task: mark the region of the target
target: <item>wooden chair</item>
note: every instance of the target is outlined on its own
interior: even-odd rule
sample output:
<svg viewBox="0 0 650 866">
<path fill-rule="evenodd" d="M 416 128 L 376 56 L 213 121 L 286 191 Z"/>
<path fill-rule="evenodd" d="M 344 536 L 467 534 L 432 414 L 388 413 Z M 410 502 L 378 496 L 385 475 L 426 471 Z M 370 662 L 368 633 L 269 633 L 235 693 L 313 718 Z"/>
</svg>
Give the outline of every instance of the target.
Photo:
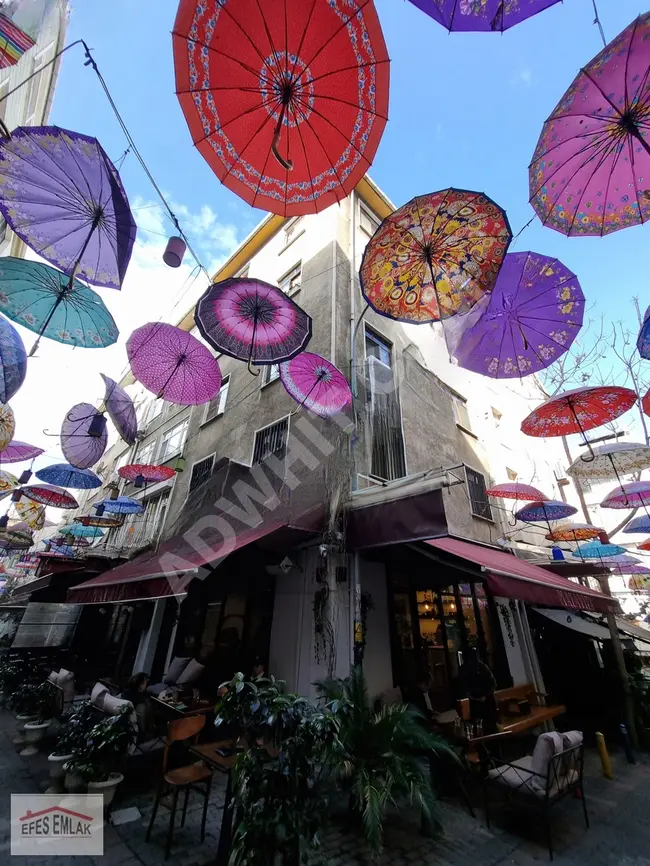
<svg viewBox="0 0 650 866">
<path fill-rule="evenodd" d="M 146 836 L 147 843 L 154 825 L 159 805 L 164 794 L 171 792 L 172 800 L 170 811 L 170 819 L 165 850 L 165 859 L 169 858 L 173 837 L 179 792 L 184 791 L 185 795 L 180 826 L 184 826 L 190 791 L 195 791 L 204 797 L 204 801 L 201 826 L 201 842 L 205 840 L 205 829 L 212 778 L 212 771 L 202 760 L 170 771 L 168 767 L 169 750 L 173 743 L 190 740 L 195 742 L 206 721 L 205 715 L 198 715 L 171 721 L 168 725 L 164 749 L 162 775 Z"/>
</svg>

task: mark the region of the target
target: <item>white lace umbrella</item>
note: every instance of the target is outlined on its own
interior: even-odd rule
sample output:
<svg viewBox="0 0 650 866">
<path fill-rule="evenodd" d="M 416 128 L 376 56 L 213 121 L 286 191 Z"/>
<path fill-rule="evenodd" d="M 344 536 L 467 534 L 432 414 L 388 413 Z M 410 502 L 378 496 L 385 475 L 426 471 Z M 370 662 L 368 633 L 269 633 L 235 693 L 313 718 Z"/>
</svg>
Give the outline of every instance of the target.
<svg viewBox="0 0 650 866">
<path fill-rule="evenodd" d="M 593 448 L 593 459 L 583 459 L 587 454 L 575 459 L 567 471 L 570 477 L 577 479 L 604 480 L 618 479 L 620 485 L 621 477 L 650 468 L 650 446 L 639 443 L 617 443 L 603 444 Z"/>
</svg>

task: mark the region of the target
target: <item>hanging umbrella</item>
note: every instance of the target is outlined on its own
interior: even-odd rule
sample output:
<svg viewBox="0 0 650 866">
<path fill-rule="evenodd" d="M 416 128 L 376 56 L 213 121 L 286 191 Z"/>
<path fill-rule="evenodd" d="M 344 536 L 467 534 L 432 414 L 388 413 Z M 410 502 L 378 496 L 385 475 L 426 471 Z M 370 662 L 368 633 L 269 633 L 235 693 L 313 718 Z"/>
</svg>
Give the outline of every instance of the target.
<svg viewBox="0 0 650 866">
<path fill-rule="evenodd" d="M 627 552 L 625 548 L 618 545 L 593 541 L 579 546 L 576 550 L 572 552 L 572 557 L 583 559 L 599 559 L 603 560 L 625 554 Z"/>
<path fill-rule="evenodd" d="M 27 532 L 10 528 L 0 529 L 0 546 L 6 550 L 10 549 L 17 550 L 27 549 L 33 545 L 33 536 L 31 532 Z"/>
<path fill-rule="evenodd" d="M 221 386 L 221 373 L 218 363 L 206 346 L 188 332 L 166 323 L 148 323 L 133 332 L 127 342 L 127 353 L 133 374 L 148 390 L 169 402 L 182 405 L 198 405 L 211 401 L 218 393 Z"/>
<path fill-rule="evenodd" d="M 575 479 L 591 481 L 602 481 L 616 478 L 621 484 L 621 476 L 641 471 L 650 467 L 650 447 L 640 443 L 622 443 L 616 442 L 597 446 L 592 449 L 592 459 L 585 460 L 581 457 L 574 460 L 567 471 L 568 475 Z"/>
<path fill-rule="evenodd" d="M 512 237 L 508 220 L 504 211 L 483 193 L 450 188 L 415 198 L 395 211 L 383 221 L 365 248 L 360 271 L 361 288 L 365 299 L 375 311 L 391 319 L 421 324 L 441 320 L 469 310 L 493 287 Z"/>
<path fill-rule="evenodd" d="M 650 538 L 649 538 L 637 544 L 637 548 L 641 550 L 648 551 L 650 551 Z"/>
<path fill-rule="evenodd" d="M 38 479 L 49 484 L 54 484 L 64 488 L 83 489 L 94 489 L 102 486 L 102 480 L 93 472 L 87 469 L 80 469 L 74 466 L 64 463 L 52 464 L 37 471 L 35 474 Z"/>
<path fill-rule="evenodd" d="M 6 318 L 0 316 L 0 402 L 7 403 L 24 383 L 27 367 L 27 355 L 21 338 L 17 331 Z"/>
<path fill-rule="evenodd" d="M 596 386 L 571 390 L 555 396 L 544 402 L 530 413 L 521 424 L 521 431 L 529 436 L 542 437 L 562 436 L 574 433 L 581 433 L 586 443 L 585 432 L 615 419 L 631 408 L 637 400 L 637 394 L 630 389 L 616 386 Z M 590 444 L 589 449 L 593 452 Z"/>
<path fill-rule="evenodd" d="M 45 506 L 39 504 L 29 500 L 23 499 L 18 502 L 12 504 L 20 520 L 26 523 L 31 529 L 38 530 L 42 529 L 45 525 L 46 520 L 45 515 Z"/>
<path fill-rule="evenodd" d="M 609 492 L 600 504 L 601 508 L 624 509 L 629 509 L 639 507 L 646 507 L 650 502 L 650 481 L 639 481 L 625 484 L 615 488 Z"/>
<path fill-rule="evenodd" d="M 78 539 L 81 538 L 98 538 L 104 536 L 104 531 L 100 528 L 96 527 L 86 526 L 80 523 L 73 523 L 64 527 L 63 536 L 71 535 Z"/>
<path fill-rule="evenodd" d="M 9 472 L 0 470 L 0 493 L 5 493 L 19 487 L 19 479 Z"/>
<path fill-rule="evenodd" d="M 195 145 L 221 181 L 250 205 L 285 216 L 315 213 L 348 196 L 371 166 L 388 117 L 389 61 L 373 0 L 341 6 L 325 0 L 284 0 L 284 4 L 232 3 L 226 8 L 194 0 L 180 0 L 173 32 L 176 90 Z"/>
<path fill-rule="evenodd" d="M 290 298 L 277 287 L 255 279 L 232 278 L 212 285 L 200 298 L 195 309 L 195 321 L 204 339 L 218 351 L 252 364 L 271 364 L 289 360 L 304 350 L 311 338 L 312 321 L 310 317 Z"/>
<path fill-rule="evenodd" d="M 101 373 L 106 387 L 104 402 L 108 413 L 118 433 L 127 444 L 133 445 L 136 440 L 138 429 L 136 412 L 132 401 L 124 389 L 117 382 Z"/>
<path fill-rule="evenodd" d="M 0 68 L 6 68 L 14 65 L 19 62 L 25 52 L 35 45 L 35 41 L 29 34 L 19 27 L 16 24 L 11 18 L 4 14 L 0 14 Z"/>
<path fill-rule="evenodd" d="M 485 491 L 487 495 L 495 498 L 499 498 L 521 500 L 528 502 L 548 500 L 548 497 L 537 488 L 531 485 L 524 484 L 517 482 L 508 482 L 496 485 Z"/>
<path fill-rule="evenodd" d="M 86 469 L 97 463 L 104 453 L 108 440 L 105 419 L 95 407 L 88 403 L 78 403 L 68 411 L 62 424 L 61 433 L 61 448 L 66 459 L 72 466 L 81 469 Z"/>
<path fill-rule="evenodd" d="M 513 3 L 502 0 L 453 0 L 410 0 L 414 5 L 450 31 L 467 32 L 502 32 L 533 16 L 561 0 L 517 0 Z"/>
<path fill-rule="evenodd" d="M 303 352 L 291 360 L 283 362 L 280 366 L 280 379 L 287 392 L 302 406 L 319 416 L 326 417 L 342 412 L 352 404 L 352 395 L 349 384 L 341 371 L 333 364 L 318 354 L 307 352 Z"/>
<path fill-rule="evenodd" d="M 12 320 L 36 333 L 38 337 L 29 354 L 34 355 L 42 336 L 64 344 L 89 348 L 103 348 L 116 342 L 119 331 L 110 313 L 97 293 L 83 284 L 42 263 L 11 257 L 2 257 L 0 261 L 0 311 Z"/>
<path fill-rule="evenodd" d="M 588 524 L 584 524 L 566 521 L 568 522 L 558 525 L 545 535 L 545 539 L 555 542 L 565 542 L 570 541 L 574 542 L 590 540 L 597 538 L 605 530 Z"/>
<path fill-rule="evenodd" d="M 45 555 L 66 558 L 75 558 L 76 554 L 74 547 L 67 545 L 57 545 L 52 543 L 49 550 L 47 551 Z"/>
<path fill-rule="evenodd" d="M 634 21 L 581 70 L 544 125 L 529 170 L 530 202 L 543 224 L 569 236 L 600 236 L 647 221 L 650 217 L 650 96 L 647 71 L 650 64 L 650 13 L 645 13 Z"/>
<path fill-rule="evenodd" d="M 637 566 L 642 562 L 638 557 L 632 556 L 626 553 L 607 558 L 607 565 L 613 567 L 620 568 L 632 566 Z"/>
<path fill-rule="evenodd" d="M 7 405 L 0 404 L 0 453 L 9 446 L 15 431 L 15 420 L 13 410 Z"/>
<path fill-rule="evenodd" d="M 123 525 L 124 519 L 123 515 L 103 516 L 89 515 L 85 515 L 78 518 L 77 519 L 80 524 L 84 526 L 95 527 L 106 529 L 116 528 Z"/>
<path fill-rule="evenodd" d="M 518 252 L 506 255 L 492 292 L 476 305 L 452 352 L 461 367 L 494 378 L 516 378 L 532 374 L 548 367 L 569 349 L 583 324 L 584 296 L 577 278 L 569 269 L 556 259 L 532 252 Z"/>
<path fill-rule="evenodd" d="M 650 532 L 650 517 L 644 514 L 633 518 L 629 521 L 621 531 L 627 534 L 636 534 L 634 533 L 644 534 Z"/>
<path fill-rule="evenodd" d="M 650 416 L 650 388 L 646 393 L 641 400 L 641 404 L 644 415 Z"/>
<path fill-rule="evenodd" d="M 118 475 L 128 481 L 133 482 L 142 486 L 146 483 L 154 483 L 164 481 L 174 476 L 175 472 L 173 468 L 161 465 L 141 464 L 129 464 L 118 469 Z"/>
<path fill-rule="evenodd" d="M 125 496 L 121 496 L 116 499 L 106 499 L 92 505 L 96 509 L 101 506 L 105 512 L 124 515 L 141 513 L 144 509 L 142 504 L 138 501 Z"/>
<path fill-rule="evenodd" d="M 11 440 L 0 453 L 0 464 L 5 463 L 16 463 L 31 460 L 39 456 L 44 453 L 44 449 L 16 440 Z"/>
<path fill-rule="evenodd" d="M 637 349 L 640 356 L 646 360 L 650 360 L 650 306 L 646 310 L 636 343 Z"/>
<path fill-rule="evenodd" d="M 0 140 L 0 210 L 15 233 L 34 251 L 66 274 L 80 277 L 95 285 L 120 289 L 131 255 L 136 233 L 136 226 L 118 172 L 96 139 L 53 126 L 15 128 L 9 137 Z"/>
<path fill-rule="evenodd" d="M 635 576 L 630 577 L 627 583 L 629 589 L 633 591 L 642 591 L 650 588 L 650 569 L 645 568 L 640 574 L 638 570 L 634 572 Z"/>
<path fill-rule="evenodd" d="M 562 501 L 552 500 L 547 500 L 532 503 L 515 512 L 515 518 L 523 522 L 547 522 L 566 518 L 578 512 L 576 507 Z"/>
<path fill-rule="evenodd" d="M 68 509 L 78 508 L 79 505 L 76 499 L 64 489 L 50 484 L 40 484 L 27 486 L 20 488 L 22 495 L 27 497 L 33 501 L 41 504 L 57 508 Z"/>
</svg>

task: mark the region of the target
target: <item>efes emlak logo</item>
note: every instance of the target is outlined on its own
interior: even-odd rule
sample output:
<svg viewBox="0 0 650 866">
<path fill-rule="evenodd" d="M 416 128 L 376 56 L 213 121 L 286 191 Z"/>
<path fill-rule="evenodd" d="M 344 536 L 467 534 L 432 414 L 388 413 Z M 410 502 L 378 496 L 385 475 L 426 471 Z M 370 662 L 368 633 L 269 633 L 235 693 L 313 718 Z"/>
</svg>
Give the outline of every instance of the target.
<svg viewBox="0 0 650 866">
<path fill-rule="evenodd" d="M 11 794 L 11 854 L 44 856 L 67 855 L 80 855 L 101 856 L 103 852 L 104 800 L 102 794 L 68 795 Z"/>
<path fill-rule="evenodd" d="M 82 836 L 90 837 L 93 817 L 61 806 L 52 806 L 32 813 L 28 808 L 25 814 L 19 818 L 22 837 L 44 837 L 48 836 L 68 838 Z"/>
</svg>

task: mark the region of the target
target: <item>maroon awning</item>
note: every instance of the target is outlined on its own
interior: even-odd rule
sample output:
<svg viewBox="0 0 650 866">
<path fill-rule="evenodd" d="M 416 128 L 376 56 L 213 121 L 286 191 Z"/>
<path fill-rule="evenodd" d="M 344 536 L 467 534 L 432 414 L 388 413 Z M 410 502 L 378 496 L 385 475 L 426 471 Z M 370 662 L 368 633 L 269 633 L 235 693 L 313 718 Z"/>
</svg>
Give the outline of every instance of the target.
<svg viewBox="0 0 650 866">
<path fill-rule="evenodd" d="M 493 595 L 521 600 L 525 602 L 579 610 L 617 613 L 619 608 L 616 600 L 599 592 L 579 585 L 569 580 L 500 550 L 450 537 L 429 540 L 425 543 L 439 550 L 474 563 L 484 569 L 487 586 Z"/>
</svg>

